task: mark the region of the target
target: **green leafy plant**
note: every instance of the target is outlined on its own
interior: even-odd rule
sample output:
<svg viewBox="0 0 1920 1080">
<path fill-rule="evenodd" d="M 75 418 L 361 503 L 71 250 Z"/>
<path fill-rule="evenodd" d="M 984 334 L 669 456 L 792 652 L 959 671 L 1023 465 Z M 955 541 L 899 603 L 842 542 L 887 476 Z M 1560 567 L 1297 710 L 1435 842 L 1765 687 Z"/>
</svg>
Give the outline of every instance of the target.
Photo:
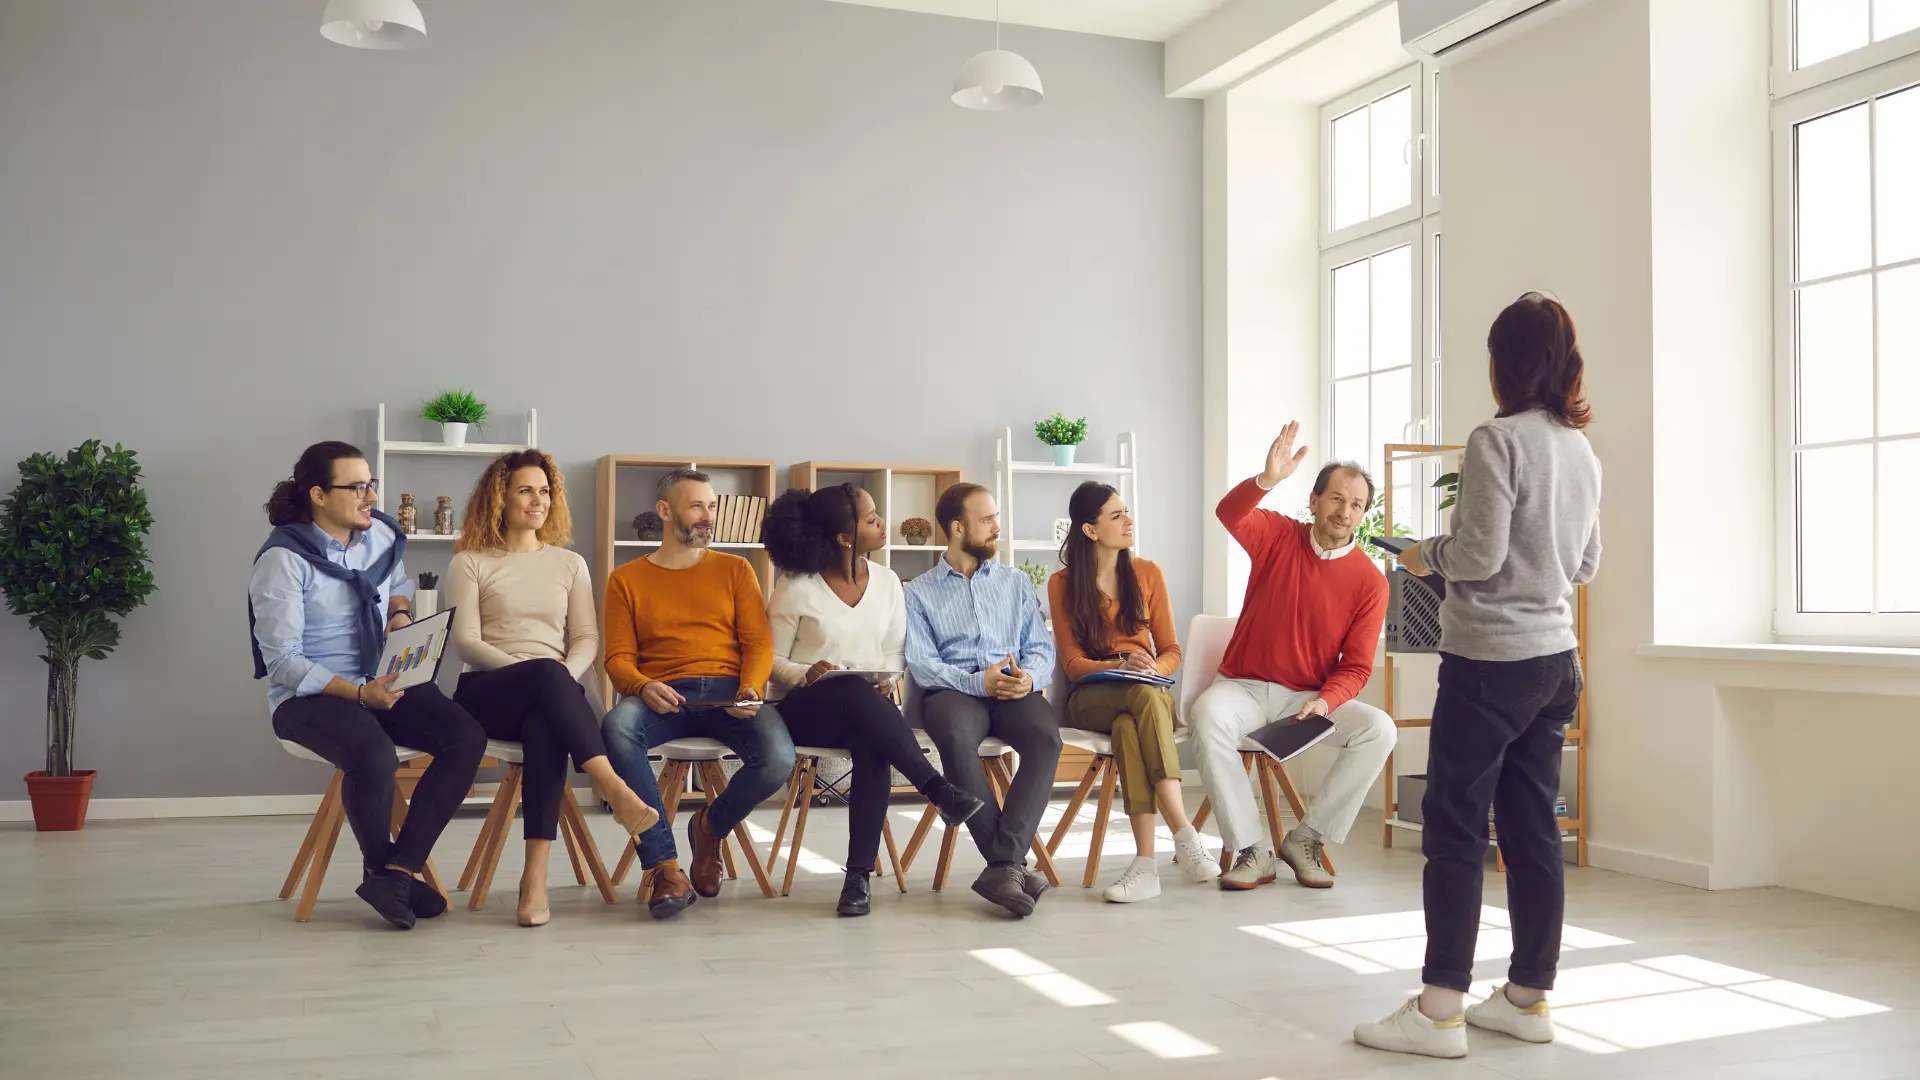
<svg viewBox="0 0 1920 1080">
<path fill-rule="evenodd" d="M 1036 591 L 1044 589 L 1049 572 L 1047 568 L 1031 561 L 1023 559 L 1019 567 L 1020 571 L 1028 577 Z"/>
<path fill-rule="evenodd" d="M 476 426 L 483 426 L 488 416 L 488 406 L 468 390 L 450 390 L 442 392 L 422 405 L 421 418 L 440 424 L 462 423 Z"/>
<path fill-rule="evenodd" d="M 47 652 L 39 658 L 48 665 L 46 773 L 55 777 L 72 776 L 78 665 L 83 657 L 102 661 L 120 642 L 118 619 L 144 603 L 155 587 L 143 539 L 153 524 L 135 453 L 117 444 L 108 450 L 99 440 L 89 440 L 61 458 L 49 453 L 34 454 L 19 464 L 20 484 L 0 505 L 0 590 L 5 592 L 8 609 L 42 634 Z"/>
<path fill-rule="evenodd" d="M 1433 482 L 1431 488 L 1442 491 L 1443 497 L 1437 509 L 1444 510 L 1452 507 L 1458 499 L 1460 476 L 1458 472 L 1451 472 L 1443 475 Z"/>
<path fill-rule="evenodd" d="M 1087 433 L 1087 421 L 1085 417 L 1069 421 L 1061 413 L 1056 413 L 1050 417 L 1035 423 L 1035 434 L 1042 443 L 1051 446 L 1076 446 L 1085 441 Z"/>
<path fill-rule="evenodd" d="M 909 538 L 917 536 L 923 538 L 930 538 L 933 534 L 933 525 L 928 519 L 917 517 L 910 517 L 901 522 L 899 530 L 902 537 Z"/>
</svg>

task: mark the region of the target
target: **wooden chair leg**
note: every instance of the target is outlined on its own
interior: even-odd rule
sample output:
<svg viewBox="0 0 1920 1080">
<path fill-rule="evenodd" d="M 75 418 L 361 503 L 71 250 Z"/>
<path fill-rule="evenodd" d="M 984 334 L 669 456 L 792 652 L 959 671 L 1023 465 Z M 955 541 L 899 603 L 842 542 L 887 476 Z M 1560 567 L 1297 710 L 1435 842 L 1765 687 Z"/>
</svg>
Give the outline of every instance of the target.
<svg viewBox="0 0 1920 1080">
<path fill-rule="evenodd" d="M 506 842 L 511 832 L 511 825 L 520 800 L 521 788 L 521 771 L 510 765 L 502 783 L 508 792 L 507 813 L 500 827 L 495 832 L 484 855 L 478 876 L 473 886 L 468 905 L 469 909 L 476 912 L 483 909 Z"/>
<path fill-rule="evenodd" d="M 809 761 L 803 756 L 797 758 L 784 793 L 780 817 L 766 862 L 769 868 L 777 869 L 779 862 L 779 855 L 794 806 L 794 801 L 799 790 L 802 776 Z"/>
<path fill-rule="evenodd" d="M 583 814 L 578 804 L 569 794 L 563 800 L 561 806 L 561 822 L 562 836 L 568 841 L 570 852 L 576 845 L 579 849 L 578 857 L 584 861 L 605 903 L 617 904 L 617 895 L 601 855 L 589 831 Z"/>
<path fill-rule="evenodd" d="M 680 785 L 684 783 L 685 762 L 668 761 L 657 780 L 662 799 L 661 818 L 671 828 L 680 796 Z M 611 877 L 612 884 L 617 887 L 622 884 L 637 861 L 637 852 L 632 842 L 623 842 L 622 854 Z"/>
<path fill-rule="evenodd" d="M 776 894 L 771 881 L 760 859 L 743 820 L 733 831 L 733 838 L 738 841 L 742 849 L 741 856 L 747 863 L 764 897 L 770 898 Z M 727 785 L 723 771 L 718 760 L 704 763 L 708 769 L 709 783 L 713 789 L 708 805 L 724 791 Z M 723 850 L 732 873 L 732 854 L 723 837 Z"/>
<path fill-rule="evenodd" d="M 895 844 L 895 839 L 890 826 L 890 821 L 883 819 L 883 836 L 889 860 L 899 891 L 904 895 L 908 890 L 904 875 L 905 871 Z"/>
<path fill-rule="evenodd" d="M 1013 769 L 1011 763 L 1013 755 L 1009 752 L 1001 758 L 983 759 L 983 764 L 999 800 L 1003 806 L 1012 782 Z M 1048 850 L 1037 829 L 1032 837 L 1030 846 L 1039 868 L 1051 885 L 1058 887 L 1061 882 Z"/>
<path fill-rule="evenodd" d="M 933 892 L 942 892 L 951 865 L 959 833 L 958 828 L 949 828 L 944 831 L 933 884 Z"/>
<path fill-rule="evenodd" d="M 726 785 L 724 769 L 716 762 L 700 762 L 696 767 L 702 789 L 706 796 L 706 807 L 710 808 L 724 790 Z M 730 836 L 720 838 L 726 877 L 731 880 L 737 880 L 739 876 Z"/>
<path fill-rule="evenodd" d="M 792 842 L 788 855 L 786 871 L 780 893 L 782 897 L 789 896 L 797 864 L 797 857 L 801 848 L 814 792 L 815 771 L 819 758 L 810 757 L 805 760 L 802 780 L 798 789 L 801 793 L 801 803 L 795 824 Z M 769 862 L 770 867 L 777 869 L 777 863 Z"/>
<path fill-rule="evenodd" d="M 337 769 L 324 795 L 322 802 L 315 813 L 278 898 L 284 900 L 291 896 L 311 862 L 333 807 L 339 802 L 344 774 Z"/>
<path fill-rule="evenodd" d="M 576 879 L 576 884 L 584 886 L 587 882 L 585 870 L 581 860 L 578 844 L 575 842 L 565 812 L 561 810 L 559 816 L 561 824 L 558 830 L 560 839 L 564 842 L 570 864 Z M 560 802 L 564 805 L 573 804 L 574 798 L 571 787 L 563 786 Z"/>
<path fill-rule="evenodd" d="M 1210 796 L 1203 797 L 1203 801 L 1192 821 L 1192 825 L 1196 832 L 1200 831 L 1210 816 L 1211 810 Z"/>
<path fill-rule="evenodd" d="M 1270 761 L 1262 761 L 1259 765 L 1259 777 L 1265 810 L 1273 846 L 1277 850 L 1286 834 L 1279 808 L 1279 792 L 1276 787 L 1276 774 L 1280 771 L 1277 764 Z M 1287 787 L 1291 793 L 1290 781 Z"/>
<path fill-rule="evenodd" d="M 503 782 L 498 787 L 495 797 L 484 820 L 467 863 L 458 882 L 457 890 L 464 891 L 469 889 L 478 873 L 486 849 L 495 831 L 502 827 L 502 822 L 508 816 L 507 801 L 509 792 L 507 784 Z M 509 766 L 510 770 L 520 766 Z"/>
<path fill-rule="evenodd" d="M 1095 754 L 1047 844 L 1047 849 L 1050 855 L 1055 853 L 1077 819 L 1077 815 L 1089 795 L 1106 759 Z"/>
<path fill-rule="evenodd" d="M 1083 888 L 1091 888 L 1096 881 L 1104 844 L 1104 839 L 1108 826 L 1118 771 L 1116 758 L 1111 757 L 1096 760 L 1103 763 L 1100 795 L 1096 820 L 1083 879 Z"/>
<path fill-rule="evenodd" d="M 310 919 L 344 821 L 343 799 L 335 798 L 332 802 L 327 822 L 307 873 L 305 887 L 295 913 L 296 922 L 306 922 Z"/>
<path fill-rule="evenodd" d="M 910 839 L 900 865 L 902 872 L 909 870 L 938 816 L 938 812 L 935 806 L 929 802 Z"/>
</svg>

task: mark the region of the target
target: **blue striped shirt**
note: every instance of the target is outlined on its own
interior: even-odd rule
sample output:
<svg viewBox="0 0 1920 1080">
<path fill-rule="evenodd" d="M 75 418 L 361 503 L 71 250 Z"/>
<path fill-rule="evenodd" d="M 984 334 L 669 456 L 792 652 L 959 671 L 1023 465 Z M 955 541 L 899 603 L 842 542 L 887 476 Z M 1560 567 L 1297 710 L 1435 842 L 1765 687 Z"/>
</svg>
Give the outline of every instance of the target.
<svg viewBox="0 0 1920 1080">
<path fill-rule="evenodd" d="M 1025 574 L 995 561 L 982 562 L 971 577 L 958 572 L 942 556 L 930 570 L 912 579 L 905 587 L 907 618 L 906 663 L 913 679 L 923 689 L 949 689 L 986 697 L 984 672 L 1012 655 L 1038 691 L 1051 685 L 1056 649 L 1046 627 L 1035 590 Z"/>
</svg>

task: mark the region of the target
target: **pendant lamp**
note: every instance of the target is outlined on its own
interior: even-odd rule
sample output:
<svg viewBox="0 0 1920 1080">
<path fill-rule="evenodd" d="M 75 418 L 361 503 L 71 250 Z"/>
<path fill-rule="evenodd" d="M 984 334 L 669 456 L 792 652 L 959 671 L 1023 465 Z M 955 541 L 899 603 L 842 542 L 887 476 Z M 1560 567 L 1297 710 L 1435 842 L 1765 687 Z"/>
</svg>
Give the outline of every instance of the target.
<svg viewBox="0 0 1920 1080">
<path fill-rule="evenodd" d="M 424 18 L 414 0 L 329 0 L 324 10 L 321 33 L 329 40 L 349 47 L 378 50 L 410 49 L 424 44 L 426 37 Z"/>
<path fill-rule="evenodd" d="M 995 0 L 995 49 L 977 54 L 965 63 L 956 77 L 952 99 L 956 104 L 969 109 L 997 111 L 1038 105 L 1045 96 L 1035 67 L 1019 54 L 1000 48 L 1000 6 Z"/>
</svg>

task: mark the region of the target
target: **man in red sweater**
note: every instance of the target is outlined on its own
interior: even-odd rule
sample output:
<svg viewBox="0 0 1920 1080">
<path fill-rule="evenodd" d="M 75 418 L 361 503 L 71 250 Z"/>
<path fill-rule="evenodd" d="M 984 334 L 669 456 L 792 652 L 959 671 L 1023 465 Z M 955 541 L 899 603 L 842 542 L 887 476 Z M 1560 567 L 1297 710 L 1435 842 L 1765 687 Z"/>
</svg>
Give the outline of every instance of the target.
<svg viewBox="0 0 1920 1080">
<path fill-rule="evenodd" d="M 1214 682 L 1196 701 L 1190 716 L 1198 765 L 1224 840 L 1227 868 L 1219 879 L 1222 889 L 1249 890 L 1276 880 L 1278 863 L 1287 863 L 1302 886 L 1325 889 L 1335 883 L 1324 862 L 1324 842 L 1342 843 L 1397 738 L 1397 729 L 1384 711 L 1356 700 L 1370 676 L 1389 588 L 1382 572 L 1355 544 L 1354 533 L 1373 503 L 1374 483 L 1362 466 L 1340 462 L 1328 463 L 1317 476 L 1311 497 L 1312 525 L 1259 507 L 1264 495 L 1295 471 L 1308 449 L 1292 449 L 1299 425 L 1290 422 L 1271 446 L 1264 472 L 1239 484 L 1218 503 L 1217 516 L 1252 559 L 1252 568 L 1241 615 Z M 1326 715 L 1335 726 L 1327 741 L 1341 749 L 1302 823 L 1287 833 L 1276 856 L 1265 844 L 1250 782 L 1238 755 L 1243 737 L 1278 718 Z"/>
</svg>

